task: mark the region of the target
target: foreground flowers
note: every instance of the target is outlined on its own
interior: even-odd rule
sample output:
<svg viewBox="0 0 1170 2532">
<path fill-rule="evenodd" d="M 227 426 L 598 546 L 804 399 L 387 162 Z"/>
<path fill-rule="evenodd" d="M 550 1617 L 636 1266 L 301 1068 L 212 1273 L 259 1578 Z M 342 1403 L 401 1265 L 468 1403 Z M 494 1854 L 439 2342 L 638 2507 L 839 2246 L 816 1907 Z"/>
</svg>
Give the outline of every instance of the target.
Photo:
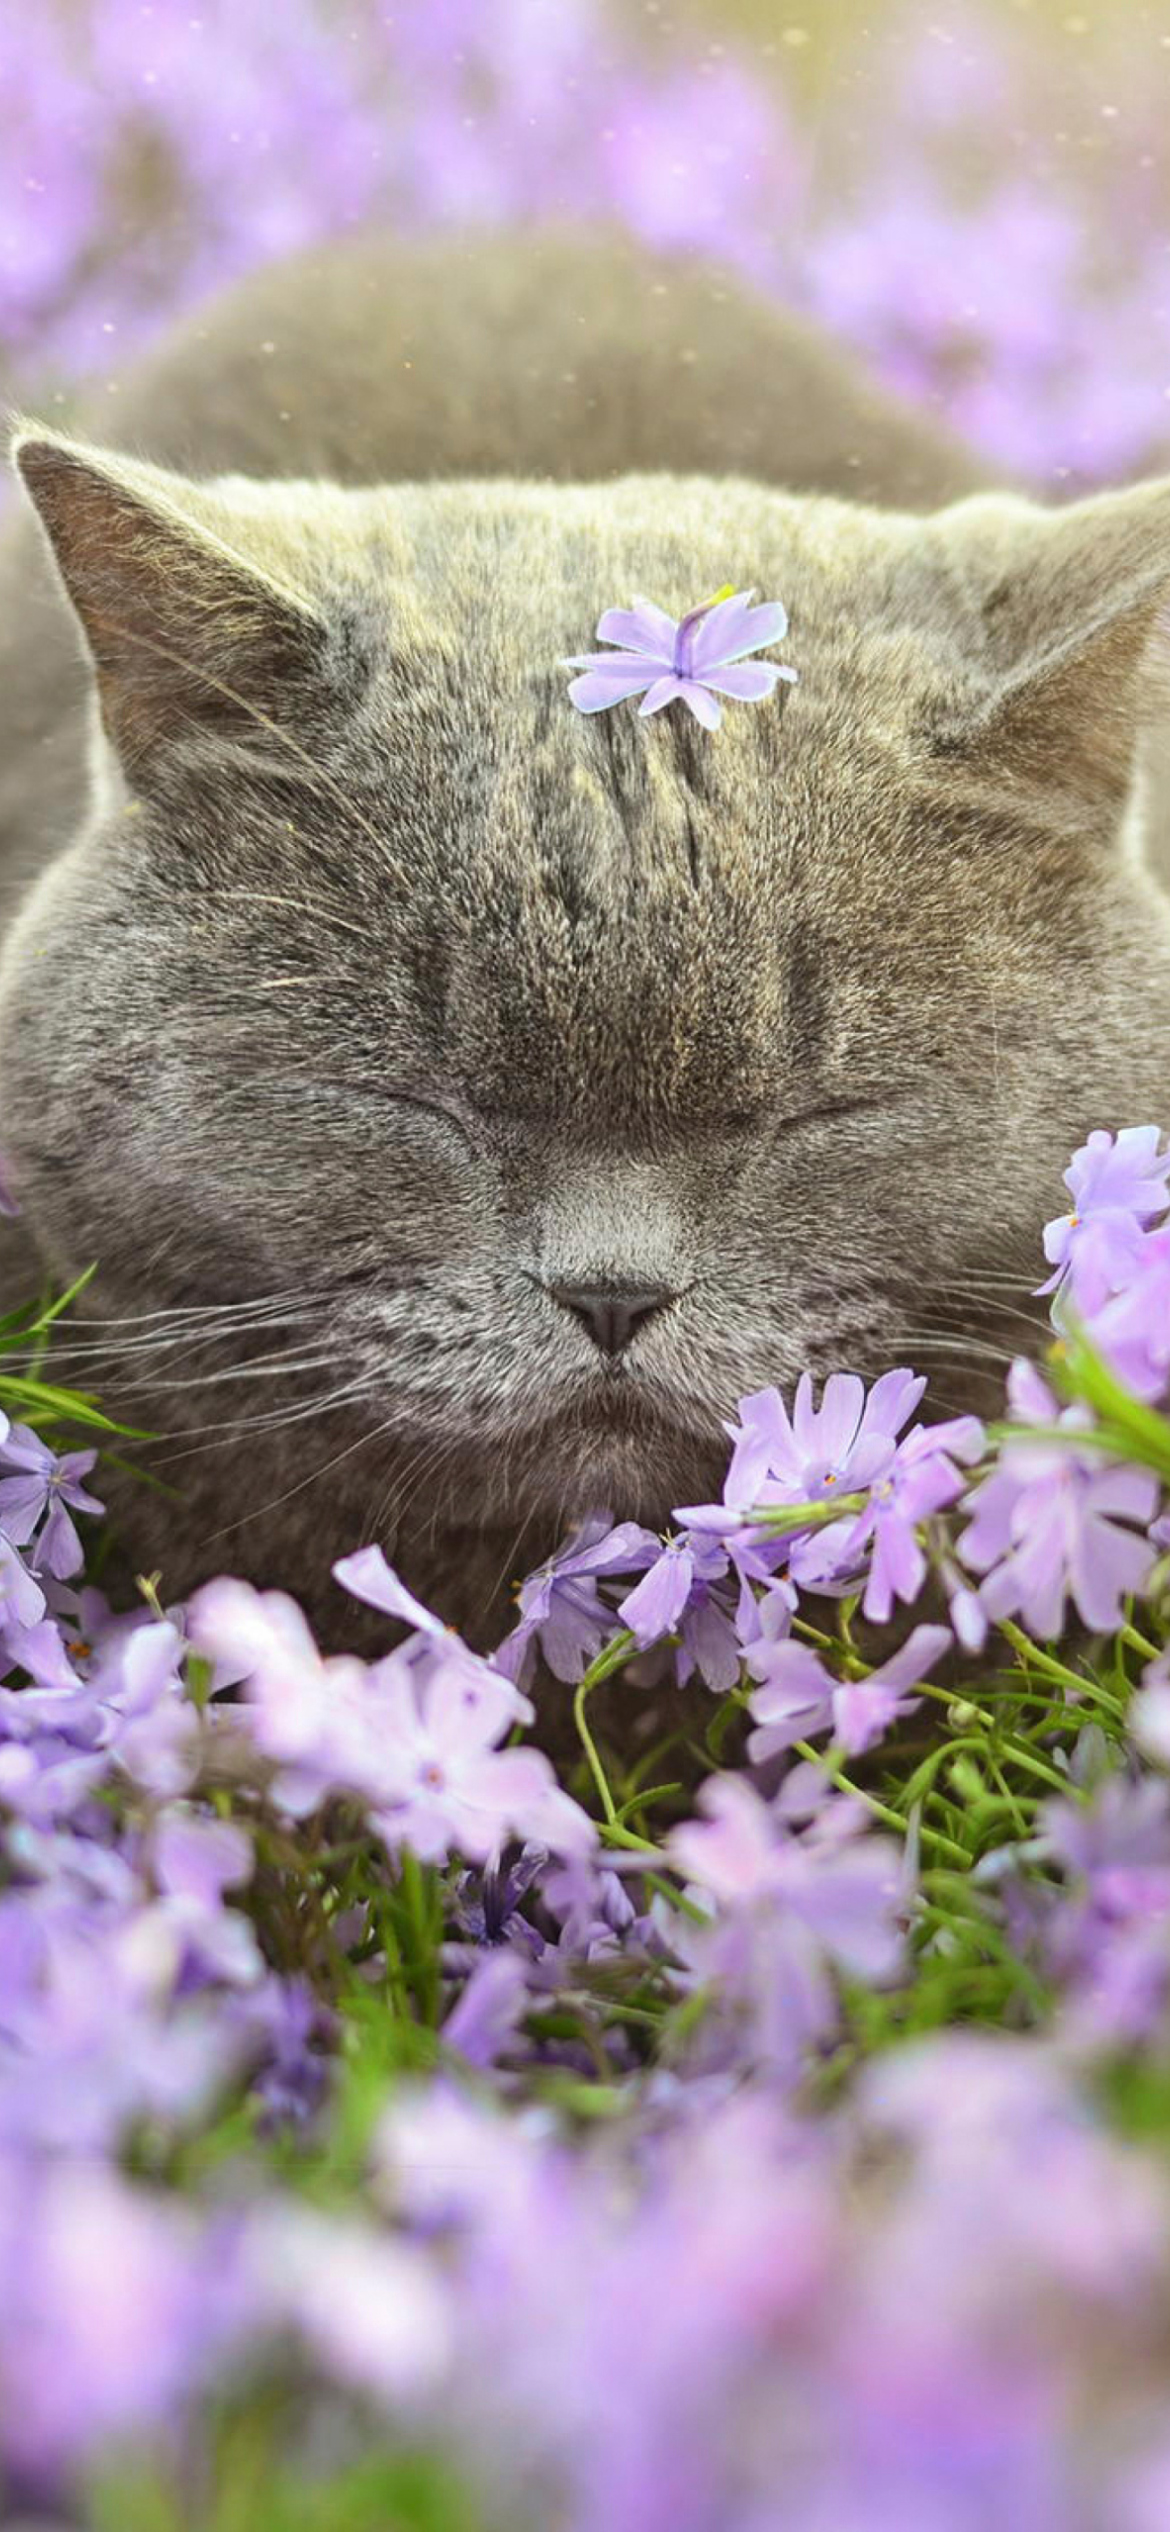
<svg viewBox="0 0 1170 2532">
<path fill-rule="evenodd" d="M 0 1414 L 0 2483 L 6 2509 L 137 2529 L 142 2471 L 178 2506 L 191 2468 L 266 2491 L 297 2532 L 454 2524 L 474 2532 L 823 2532 L 826 2524 L 978 2532 L 990 2521 L 1152 2532 L 1170 2487 L 1163 2353 L 1170 2322 L 1170 1681 L 1164 1328 L 1141 1315 L 1163 1272 L 1165 1157 L 1148 1131 L 1094 1139 L 1073 1165 L 1082 1219 L 1049 1235 L 1060 1337 L 1045 1371 L 1017 1364 L 997 1444 L 971 1418 L 924 1426 L 921 1381 L 908 1369 L 742 1400 L 722 1501 L 678 1510 L 666 1540 L 598 1512 L 520 1588 L 518 1622 L 492 1661 L 475 1655 L 408 1591 L 373 1544 L 342 1560 L 337 1577 L 388 1622 L 382 1658 L 322 1657 L 294 1601 L 224 1578 L 183 1608 L 113 1612 L 80 1571 L 101 1503 L 26 1387 L 20 1424 Z M 653 1700 L 658 1742 L 634 1765 L 593 1727 L 593 1687 L 635 1664 L 620 1693 Z M 523 1734 L 555 1698 L 575 1714 L 581 1758 L 564 1783 Z M 369 2502 L 353 2493 L 320 2454 L 357 2455 Z M 900 1641 L 870 1636 L 908 1608 Z M 1096 1633 L 1053 1650 L 1068 1622 Z"/>
</svg>

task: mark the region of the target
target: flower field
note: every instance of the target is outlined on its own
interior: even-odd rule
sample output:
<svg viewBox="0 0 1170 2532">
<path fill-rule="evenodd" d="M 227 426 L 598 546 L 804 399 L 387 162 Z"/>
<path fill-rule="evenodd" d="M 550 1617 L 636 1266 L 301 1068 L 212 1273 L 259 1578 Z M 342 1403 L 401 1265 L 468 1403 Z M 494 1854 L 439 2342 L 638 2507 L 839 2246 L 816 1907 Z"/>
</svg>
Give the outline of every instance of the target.
<svg viewBox="0 0 1170 2532">
<path fill-rule="evenodd" d="M 99 1590 L 101 1409 L 51 1385 L 53 1325 L 28 1313 L 7 1324 L 0 1391 L 0 2441 L 10 2515 L 135 2532 L 333 2531 L 746 2532 L 1010 2525 L 1154 2532 L 1170 2498 L 1170 1681 L 1169 1158 L 1146 1127 L 1093 1135 L 1068 1170 L 1069 1207 L 1045 1232 L 1054 1328 L 1042 1364 L 1012 1368 L 1002 1423 L 917 1421 L 923 1383 L 906 1369 L 742 1400 L 720 1502 L 681 1508 L 666 1540 L 598 1512 L 519 1592 L 516 1626 L 485 1660 L 409 1596 L 374 1543 L 341 1561 L 338 1578 L 407 1634 L 379 1660 L 320 1655 L 293 1601 L 224 1578 L 180 1608 L 112 1612 Z M 531 1689 L 573 1718 L 577 1756 L 557 1773 L 530 1737 Z M 654 1676 L 667 1730 L 631 1764 L 629 1725 Z"/>
</svg>

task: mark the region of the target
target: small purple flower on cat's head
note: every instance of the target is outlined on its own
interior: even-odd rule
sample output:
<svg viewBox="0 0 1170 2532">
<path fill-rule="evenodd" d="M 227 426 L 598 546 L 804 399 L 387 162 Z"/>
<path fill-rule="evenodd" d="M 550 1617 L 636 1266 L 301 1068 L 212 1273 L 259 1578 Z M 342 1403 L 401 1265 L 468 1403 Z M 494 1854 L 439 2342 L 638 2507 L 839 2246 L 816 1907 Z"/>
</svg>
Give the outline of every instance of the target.
<svg viewBox="0 0 1170 2532">
<path fill-rule="evenodd" d="M 771 696 L 779 681 L 797 682 L 797 672 L 791 667 L 748 659 L 750 654 L 782 640 L 789 624 L 786 610 L 779 602 L 753 605 L 753 591 L 725 591 L 676 620 L 646 599 L 638 598 L 630 609 L 608 609 L 598 621 L 597 637 L 624 647 L 568 659 L 562 664 L 583 671 L 570 683 L 569 698 L 579 711 L 588 715 L 641 695 L 640 714 L 647 717 L 678 699 L 706 729 L 716 729 L 722 720 L 721 696 L 758 702 Z"/>
</svg>

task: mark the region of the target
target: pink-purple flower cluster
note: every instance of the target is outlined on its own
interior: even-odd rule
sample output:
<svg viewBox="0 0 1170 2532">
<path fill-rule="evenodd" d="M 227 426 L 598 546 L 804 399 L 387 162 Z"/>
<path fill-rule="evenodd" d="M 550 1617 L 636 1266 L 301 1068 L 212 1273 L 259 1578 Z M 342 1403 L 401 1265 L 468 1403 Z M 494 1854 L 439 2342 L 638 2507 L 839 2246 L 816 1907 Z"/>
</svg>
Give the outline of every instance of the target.
<svg viewBox="0 0 1170 2532">
<path fill-rule="evenodd" d="M 225 2403 L 260 2381 L 299 2468 L 306 2381 L 330 2437 L 441 2455 L 475 2505 L 575 2532 L 770 2532 L 782 2488 L 784 2526 L 979 2530 L 990 2519 L 1153 2532 L 1170 2494 L 1162 2357 L 1170 2315 L 1170 2209 L 1162 2158 L 1109 2129 L 1095 2086 L 1138 2081 L 1146 2125 L 1170 2060 L 1170 1687 L 1161 1484 L 1170 1464 L 1162 1319 L 1145 1317 L 1164 1251 L 1170 1159 L 1144 1128 L 1093 1136 L 1067 1172 L 1073 1208 L 1045 1234 L 1057 1337 L 1048 1376 L 1017 1363 L 998 1438 L 969 1418 L 924 1422 L 924 1383 L 908 1369 L 742 1399 L 720 1502 L 679 1508 L 666 1539 L 598 1512 L 521 1588 L 513 1633 L 485 1660 L 413 1597 L 374 1545 L 341 1560 L 337 1577 L 400 1636 L 379 1659 L 321 1655 L 295 1602 L 225 1577 L 184 1608 L 114 1612 L 84 1576 L 95 1452 L 62 1450 L 40 1425 L 0 1420 L 0 2483 L 9 2508 L 77 2507 L 86 2477 L 127 2449 L 204 2452 Z M 627 1699 L 705 1684 L 706 1736 L 683 1701 L 668 1783 L 608 1764 L 591 1737 L 568 1783 L 524 1736 L 535 1708 L 625 1669 Z M 878 1657 L 869 1632 L 906 1613 L 902 1638 Z M 412 2070 L 369 2125 L 392 2068 Z"/>
</svg>

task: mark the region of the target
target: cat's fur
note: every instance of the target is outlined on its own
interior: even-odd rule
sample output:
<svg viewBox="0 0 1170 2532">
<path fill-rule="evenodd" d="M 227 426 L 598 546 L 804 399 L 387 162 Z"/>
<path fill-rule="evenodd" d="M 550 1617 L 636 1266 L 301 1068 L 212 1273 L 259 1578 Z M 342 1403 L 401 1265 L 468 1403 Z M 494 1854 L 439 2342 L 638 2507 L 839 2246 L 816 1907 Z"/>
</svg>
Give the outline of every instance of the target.
<svg viewBox="0 0 1170 2532">
<path fill-rule="evenodd" d="M 112 1405 L 171 1437 L 153 1456 L 183 1501 L 128 1491 L 118 1507 L 135 1556 L 175 1590 L 224 1567 L 292 1588 L 335 1630 L 331 1559 L 378 1536 L 421 1591 L 482 1637 L 499 1629 L 502 1587 L 591 1504 L 656 1523 L 716 1486 L 734 1399 L 800 1372 L 921 1358 L 942 1401 L 968 1396 L 1005 1276 L 1027 1288 L 1066 1152 L 1090 1127 L 1162 1116 L 1170 1043 L 1170 917 L 1140 859 L 1134 793 L 1143 729 L 1163 703 L 1153 632 L 1170 580 L 1170 484 L 1152 483 L 1053 513 L 979 482 L 973 462 L 871 388 L 818 337 L 717 278 L 558 242 L 542 250 L 343 251 L 255 283 L 124 382 L 106 420 L 126 459 L 26 428 L 17 458 L 96 662 L 103 725 L 83 774 L 90 670 L 29 528 L 11 540 L 0 587 L 0 854 L 16 904 L 0 969 L 0 1144 L 26 1212 L 5 1271 L 9 1296 L 34 1253 L 60 1277 L 101 1261 L 87 1309 L 113 1320 L 103 1385 Z M 562 657 L 590 647 L 599 611 L 642 591 L 677 615 L 728 581 L 787 602 L 798 687 L 701 733 L 683 713 L 576 715 Z M 552 1287 L 632 1283 L 676 1296 L 608 1361 Z"/>
</svg>

